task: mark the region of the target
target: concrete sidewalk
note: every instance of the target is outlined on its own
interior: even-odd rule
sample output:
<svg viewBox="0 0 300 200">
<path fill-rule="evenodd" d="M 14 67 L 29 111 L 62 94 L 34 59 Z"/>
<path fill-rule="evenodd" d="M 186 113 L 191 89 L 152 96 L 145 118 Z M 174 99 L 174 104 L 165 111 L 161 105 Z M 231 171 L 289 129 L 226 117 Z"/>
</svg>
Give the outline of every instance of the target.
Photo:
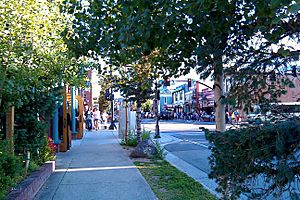
<svg viewBox="0 0 300 200">
<path fill-rule="evenodd" d="M 115 131 L 94 131 L 92 132 L 87 132 L 82 140 L 78 140 L 72 141 L 72 147 L 70 151 L 63 153 L 58 153 L 57 157 L 56 170 L 36 196 L 35 200 L 80 200 L 107 199 L 111 200 L 115 199 L 122 200 L 134 199 L 145 200 L 152 200 L 157 198 L 143 177 L 118 142 Z"/>
</svg>

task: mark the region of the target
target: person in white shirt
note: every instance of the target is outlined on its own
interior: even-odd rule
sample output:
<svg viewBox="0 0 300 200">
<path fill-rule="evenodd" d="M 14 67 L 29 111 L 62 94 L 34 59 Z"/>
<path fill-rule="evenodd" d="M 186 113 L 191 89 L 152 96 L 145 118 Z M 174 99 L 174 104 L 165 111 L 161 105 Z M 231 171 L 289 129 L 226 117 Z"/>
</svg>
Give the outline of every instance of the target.
<svg viewBox="0 0 300 200">
<path fill-rule="evenodd" d="M 96 108 L 94 108 L 93 113 L 94 125 L 94 129 L 97 130 L 99 129 L 99 121 L 101 117 L 100 115 L 100 111 Z"/>
<path fill-rule="evenodd" d="M 108 119 L 108 115 L 104 109 L 104 111 L 102 115 L 104 124 L 106 124 Z"/>
</svg>

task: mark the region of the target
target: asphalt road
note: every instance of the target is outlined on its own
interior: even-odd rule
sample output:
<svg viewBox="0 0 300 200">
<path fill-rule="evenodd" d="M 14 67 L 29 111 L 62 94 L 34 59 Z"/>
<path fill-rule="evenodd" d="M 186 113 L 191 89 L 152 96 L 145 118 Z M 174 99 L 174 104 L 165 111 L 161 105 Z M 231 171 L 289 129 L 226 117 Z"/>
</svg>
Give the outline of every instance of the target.
<svg viewBox="0 0 300 200">
<path fill-rule="evenodd" d="M 172 153 L 181 159 L 193 166 L 201 170 L 206 173 L 209 173 L 210 169 L 208 158 L 212 152 L 208 149 L 209 143 L 205 138 L 204 134 L 199 128 L 200 126 L 211 130 L 215 128 L 215 123 L 203 123 L 199 124 L 199 122 L 195 123 L 191 122 L 175 120 L 167 120 L 165 121 L 160 121 L 159 125 L 161 134 L 161 136 L 168 135 L 180 139 L 178 142 L 174 143 L 167 144 L 164 146 L 166 150 Z M 143 126 L 145 129 L 155 131 L 155 121 L 146 119 L 147 120 L 143 120 Z"/>
</svg>

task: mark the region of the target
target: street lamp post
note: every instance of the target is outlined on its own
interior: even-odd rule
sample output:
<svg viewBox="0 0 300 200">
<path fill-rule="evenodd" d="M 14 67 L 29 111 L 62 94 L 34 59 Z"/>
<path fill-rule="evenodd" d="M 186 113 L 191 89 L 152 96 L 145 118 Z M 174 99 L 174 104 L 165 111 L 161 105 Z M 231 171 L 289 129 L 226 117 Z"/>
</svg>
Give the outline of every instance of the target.
<svg viewBox="0 0 300 200">
<path fill-rule="evenodd" d="M 113 79 L 110 80 L 112 80 L 111 84 L 110 93 L 111 109 L 111 123 L 109 127 L 109 130 L 113 130 L 117 127 L 116 126 L 114 122 L 114 102 L 113 87 Z M 110 71 L 111 78 L 113 77 L 112 70 L 111 68 Z"/>
<path fill-rule="evenodd" d="M 113 90 L 111 87 L 110 101 L 111 99 L 111 123 L 109 127 L 109 130 L 114 130 L 116 126 L 114 122 L 114 99 Z"/>
<path fill-rule="evenodd" d="M 153 138 L 161 138 L 160 136 L 159 123 L 158 108 L 158 102 L 160 98 L 158 87 L 158 83 L 156 81 L 155 86 L 155 105 L 156 111 L 155 109 L 156 120 L 155 133 L 155 137 Z"/>
</svg>

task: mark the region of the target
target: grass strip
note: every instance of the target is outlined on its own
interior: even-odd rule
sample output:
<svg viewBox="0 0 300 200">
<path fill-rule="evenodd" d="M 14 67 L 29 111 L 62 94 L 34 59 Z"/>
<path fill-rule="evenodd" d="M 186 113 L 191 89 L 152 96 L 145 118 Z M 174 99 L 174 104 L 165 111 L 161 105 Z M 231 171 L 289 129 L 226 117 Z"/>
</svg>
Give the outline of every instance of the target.
<svg viewBox="0 0 300 200">
<path fill-rule="evenodd" d="M 209 192 L 199 183 L 195 181 L 195 180 L 168 163 L 167 161 L 161 160 L 150 160 L 143 162 L 134 162 L 135 164 L 146 180 L 158 198 L 162 200 L 186 200 L 184 199 L 193 200 L 213 200 L 218 199 Z"/>
</svg>

